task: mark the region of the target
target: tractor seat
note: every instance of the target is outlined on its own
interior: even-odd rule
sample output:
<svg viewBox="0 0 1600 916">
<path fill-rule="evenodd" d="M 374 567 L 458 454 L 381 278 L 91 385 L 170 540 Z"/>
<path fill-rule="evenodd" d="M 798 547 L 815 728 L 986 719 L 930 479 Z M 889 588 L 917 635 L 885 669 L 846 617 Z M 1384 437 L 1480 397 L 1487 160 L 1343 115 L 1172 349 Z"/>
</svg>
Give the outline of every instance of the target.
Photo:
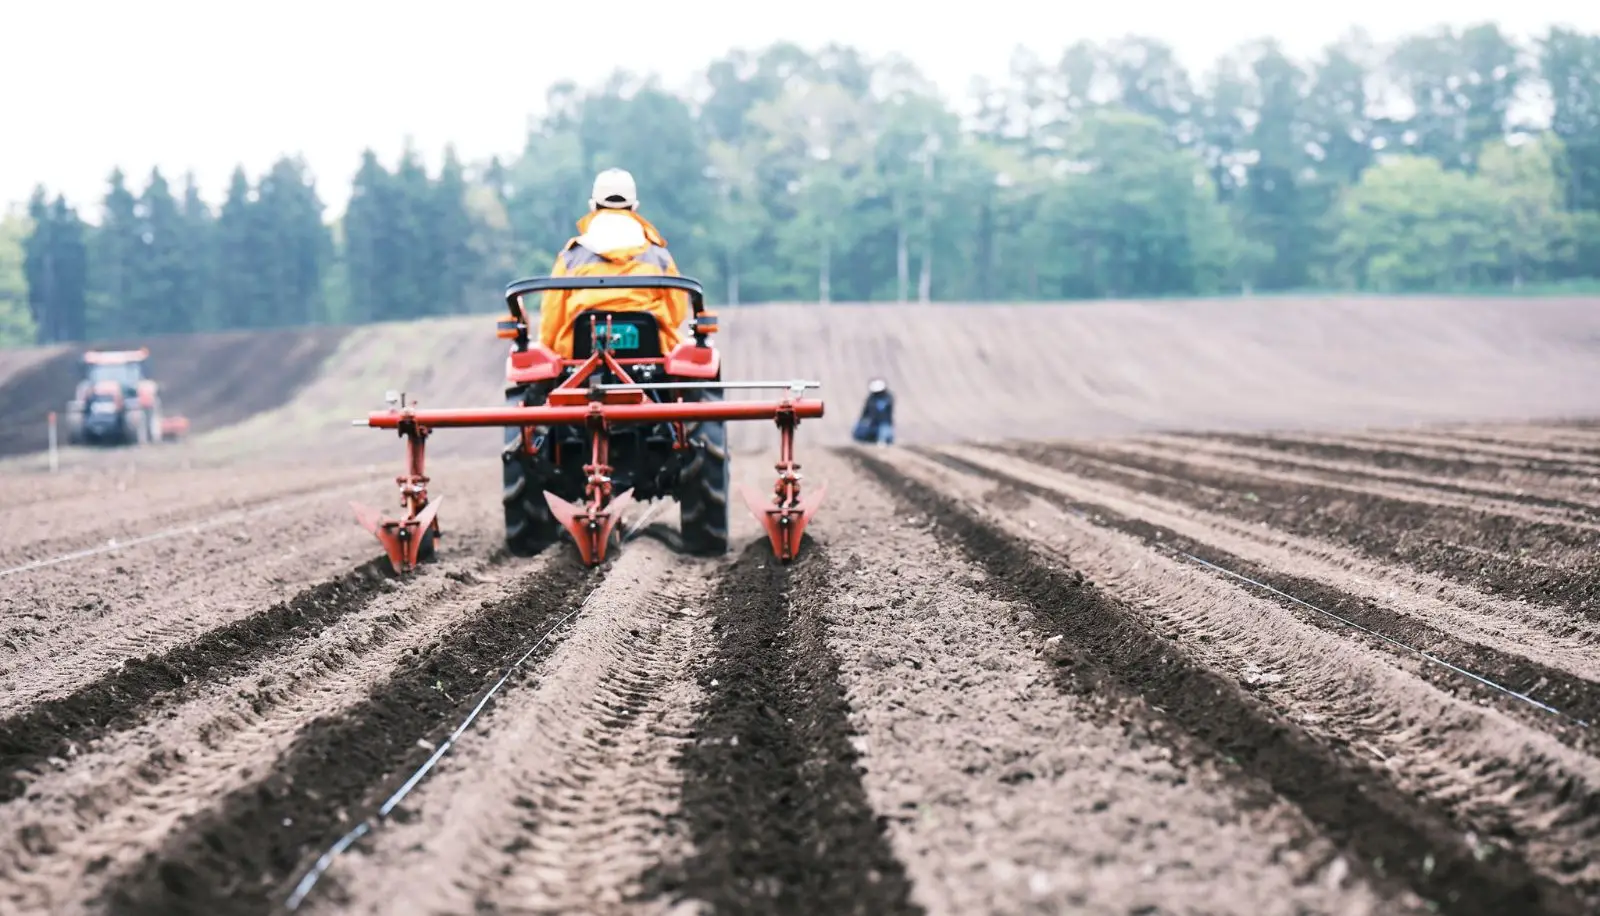
<svg viewBox="0 0 1600 916">
<path fill-rule="evenodd" d="M 593 354 L 594 348 L 591 336 L 591 316 L 595 319 L 595 331 L 603 335 L 607 316 L 611 319 L 613 337 L 612 352 L 620 359 L 645 359 L 662 357 L 659 325 L 654 315 L 648 312 L 586 310 L 578 315 L 573 326 L 573 358 L 584 359 Z"/>
</svg>

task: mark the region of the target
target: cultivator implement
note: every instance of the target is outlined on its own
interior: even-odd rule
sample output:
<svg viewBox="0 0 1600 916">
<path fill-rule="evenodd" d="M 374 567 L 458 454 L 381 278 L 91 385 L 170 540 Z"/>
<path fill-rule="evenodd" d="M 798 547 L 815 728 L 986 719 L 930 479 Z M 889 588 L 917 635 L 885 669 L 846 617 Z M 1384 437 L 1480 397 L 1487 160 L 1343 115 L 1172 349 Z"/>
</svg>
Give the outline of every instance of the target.
<svg viewBox="0 0 1600 916">
<path fill-rule="evenodd" d="M 500 322 L 500 336 L 515 341 L 508 362 L 508 383 L 524 384 L 559 380 L 536 406 L 421 410 L 399 393 L 388 394 L 389 410 L 372 413 L 352 425 L 396 430 L 407 444 L 407 472 L 397 478 L 405 516 L 391 520 L 370 507 L 352 503 L 359 522 L 379 539 L 397 573 L 406 573 L 428 558 L 439 535 L 437 499 L 429 500 L 425 470 L 425 442 L 436 429 L 498 426 L 520 430 L 505 456 L 508 461 L 535 454 L 554 428 L 581 428 L 588 455 L 582 467 L 582 498 L 574 502 L 549 491 L 542 493 L 555 522 L 571 536 L 585 565 L 602 564 L 622 513 L 634 500 L 636 486 L 617 492 L 612 461 L 613 438 L 621 428 L 640 427 L 656 429 L 676 453 L 693 449 L 686 427 L 709 422 L 764 420 L 775 422 L 781 437 L 774 494 L 766 500 L 740 486 L 744 499 L 763 528 L 776 558 L 785 563 L 797 557 L 806 526 L 824 498 L 825 486 L 803 494 L 799 462 L 795 461 L 794 436 L 800 421 L 823 417 L 824 402 L 804 394 L 821 383 L 807 381 L 749 382 L 720 380 L 720 357 L 706 339 L 716 328 L 715 318 L 704 310 L 701 284 L 689 278 L 666 276 L 532 278 L 509 284 L 506 295 L 513 319 Z M 614 322 L 619 313 L 590 314 L 587 321 L 592 353 L 569 360 L 530 340 L 520 297 L 545 290 L 595 289 L 604 287 L 674 289 L 688 292 L 694 310 L 693 343 L 686 341 L 667 354 L 633 359 L 618 357 L 616 345 L 627 336 Z M 707 389 L 776 389 L 785 392 L 776 400 L 726 402 L 694 398 Z M 661 381 L 642 381 L 639 376 L 660 377 Z"/>
</svg>

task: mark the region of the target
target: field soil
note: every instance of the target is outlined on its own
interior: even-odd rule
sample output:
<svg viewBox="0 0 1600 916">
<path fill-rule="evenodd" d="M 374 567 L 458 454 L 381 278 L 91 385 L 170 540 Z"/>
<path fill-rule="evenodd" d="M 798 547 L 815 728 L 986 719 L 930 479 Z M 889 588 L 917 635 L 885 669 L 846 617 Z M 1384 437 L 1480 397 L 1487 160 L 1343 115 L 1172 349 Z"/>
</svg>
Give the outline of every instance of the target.
<svg viewBox="0 0 1600 916">
<path fill-rule="evenodd" d="M 846 391 L 886 364 L 901 394 L 902 446 L 843 446 L 856 404 L 836 395 L 828 419 L 800 428 L 805 486 L 829 488 L 797 562 L 779 564 L 737 501 L 727 555 L 690 558 L 673 547 L 679 510 L 670 502 L 633 507 L 607 564 L 585 570 L 568 542 L 523 559 L 503 551 L 497 432 L 441 431 L 428 471 L 444 529 L 435 561 L 397 579 L 349 508 L 352 499 L 393 511 L 400 442 L 347 423 L 403 384 L 432 406 L 495 403 L 502 350 L 480 318 L 348 335 L 238 422 L 166 449 L 72 453 L 54 475 L 33 456 L 12 457 L 0 493 L 0 782 L 0 912 L 165 914 L 365 913 L 899 913 L 1578 914 L 1600 910 L 1600 579 L 1600 430 L 1593 307 L 1569 303 L 1443 303 L 1290 304 L 1292 333 L 1237 304 L 1235 344 L 1197 338 L 1199 327 L 1227 327 L 1224 304 L 997 308 L 976 336 L 965 308 L 752 308 L 725 322 L 730 376 L 809 374 Z M 734 458 L 737 481 L 767 494 L 774 460 L 752 433 Z M 1396 319 L 1395 334 L 1357 327 L 1379 308 L 1436 310 Z M 807 330 L 825 335 L 761 367 L 757 354 Z M 1042 361 L 1008 355 L 1018 334 L 1051 353 Z M 1421 329 L 1450 307 L 1463 318 L 1430 336 Z M 404 373 L 404 347 L 439 357 Z M 941 337 L 894 336 L 947 321 Z"/>
</svg>

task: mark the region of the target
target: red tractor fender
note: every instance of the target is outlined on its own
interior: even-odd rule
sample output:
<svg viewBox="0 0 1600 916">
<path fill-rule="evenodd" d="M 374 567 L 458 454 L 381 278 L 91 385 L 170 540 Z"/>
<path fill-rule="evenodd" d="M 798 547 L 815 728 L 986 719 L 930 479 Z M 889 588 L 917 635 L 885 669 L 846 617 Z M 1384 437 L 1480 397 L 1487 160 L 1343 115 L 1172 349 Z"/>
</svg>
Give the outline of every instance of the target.
<svg viewBox="0 0 1600 916">
<path fill-rule="evenodd" d="M 714 348 L 686 341 L 674 347 L 666 356 L 664 362 L 664 371 L 669 377 L 702 380 L 713 380 L 719 377 L 720 365 L 720 352 Z"/>
<path fill-rule="evenodd" d="M 507 355 L 506 376 L 508 382 L 512 384 L 525 384 L 553 379 L 561 373 L 564 364 L 560 356 L 543 344 L 533 343 L 524 351 L 519 352 L 514 350 Z"/>
</svg>

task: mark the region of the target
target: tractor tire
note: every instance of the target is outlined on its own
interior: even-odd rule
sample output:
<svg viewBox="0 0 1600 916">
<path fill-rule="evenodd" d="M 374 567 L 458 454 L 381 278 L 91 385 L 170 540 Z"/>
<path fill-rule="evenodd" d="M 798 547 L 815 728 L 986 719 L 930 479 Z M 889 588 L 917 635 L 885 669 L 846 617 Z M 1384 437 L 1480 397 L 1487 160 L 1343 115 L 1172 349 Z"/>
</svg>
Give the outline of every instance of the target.
<svg viewBox="0 0 1600 916">
<path fill-rule="evenodd" d="M 731 460 L 728 452 L 725 421 L 704 421 L 692 425 L 685 431 L 694 452 L 678 480 L 677 497 L 680 507 L 680 525 L 683 549 L 690 554 L 712 556 L 726 553 L 728 545 Z M 702 402 L 722 402 L 724 398 L 722 389 L 698 389 L 690 400 Z"/>
<path fill-rule="evenodd" d="M 528 459 L 517 449 L 521 431 L 516 427 L 506 427 L 505 432 L 505 450 L 502 454 L 503 466 L 503 482 L 502 499 L 504 506 L 506 548 L 513 556 L 532 557 L 559 540 L 562 530 L 545 499 L 544 481 L 538 478 Z M 526 389 L 516 388 L 508 392 L 507 406 L 525 406 Z"/>
</svg>

